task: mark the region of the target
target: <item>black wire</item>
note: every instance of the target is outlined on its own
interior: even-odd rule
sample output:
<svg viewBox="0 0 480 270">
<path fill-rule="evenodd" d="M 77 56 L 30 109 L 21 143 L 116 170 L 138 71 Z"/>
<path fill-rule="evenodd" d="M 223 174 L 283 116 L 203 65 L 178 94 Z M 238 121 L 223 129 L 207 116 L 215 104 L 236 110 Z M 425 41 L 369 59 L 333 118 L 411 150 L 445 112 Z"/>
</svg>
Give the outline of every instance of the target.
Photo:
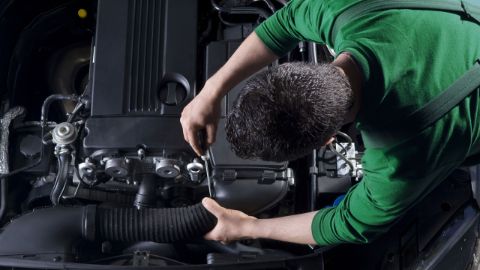
<svg viewBox="0 0 480 270">
<path fill-rule="evenodd" d="M 338 143 L 337 141 L 337 144 L 341 147 L 343 152 L 341 152 L 342 154 L 347 155 L 348 153 L 348 151 L 342 143 Z"/>
<path fill-rule="evenodd" d="M 287 1 L 285 0 L 276 0 L 276 2 L 278 2 L 282 5 L 284 6 L 287 5 Z"/>
<path fill-rule="evenodd" d="M 233 26 L 240 25 L 243 23 L 238 23 L 230 22 L 224 19 L 222 14 L 224 13 L 220 12 L 219 12 L 217 16 L 218 16 L 219 20 L 224 24 L 228 26 Z"/>
<path fill-rule="evenodd" d="M 213 0 L 211 0 L 211 3 L 215 10 L 216 9 L 218 11 L 223 12 L 227 12 L 225 11 L 226 9 L 222 7 L 221 7 Z"/>
<path fill-rule="evenodd" d="M 353 141 L 351 137 L 347 134 L 343 132 L 339 131 L 337 131 L 337 135 L 344 138 L 348 141 L 349 145 L 349 147 L 352 145 Z"/>
<path fill-rule="evenodd" d="M 353 163 L 335 149 L 332 143 L 328 144 L 329 149 L 336 155 L 346 162 L 349 166 L 350 167 L 350 171 L 353 172 L 354 168 L 354 167 Z"/>
<path fill-rule="evenodd" d="M 78 113 L 84 106 L 85 104 L 81 102 L 78 102 L 71 114 L 68 117 L 67 122 L 69 123 L 73 122 L 74 119 Z"/>
<path fill-rule="evenodd" d="M 268 18 L 271 14 L 270 14 L 263 9 L 262 8 L 252 7 L 239 7 L 229 8 L 223 7 L 219 5 L 214 1 L 216 0 L 212 0 L 210 1 L 212 5 L 217 11 L 226 13 L 231 14 L 240 14 L 238 15 L 254 14 L 258 15 L 264 18 L 264 19 Z"/>
<path fill-rule="evenodd" d="M 272 14 L 275 13 L 276 10 L 273 4 L 270 0 L 262 0 L 268 7 L 272 12 Z"/>
<path fill-rule="evenodd" d="M 55 101 L 61 101 L 66 100 L 77 101 L 77 102 L 81 99 L 76 95 L 70 95 L 54 94 L 46 98 L 42 106 L 41 113 L 41 118 L 40 120 L 42 125 L 45 126 L 47 121 L 48 114 L 51 104 Z"/>
</svg>

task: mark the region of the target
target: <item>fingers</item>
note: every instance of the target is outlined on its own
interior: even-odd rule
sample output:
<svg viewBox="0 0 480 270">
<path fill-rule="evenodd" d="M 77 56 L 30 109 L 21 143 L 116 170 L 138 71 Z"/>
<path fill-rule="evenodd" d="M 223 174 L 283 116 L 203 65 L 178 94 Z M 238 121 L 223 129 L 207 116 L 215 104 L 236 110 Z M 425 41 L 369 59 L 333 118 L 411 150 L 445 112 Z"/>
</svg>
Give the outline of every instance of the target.
<svg viewBox="0 0 480 270">
<path fill-rule="evenodd" d="M 211 231 L 204 235 L 204 239 L 208 240 L 217 241 L 218 241 L 217 237 L 216 236 L 216 232 L 215 234 L 214 230 Z"/>
<path fill-rule="evenodd" d="M 206 197 L 202 200 L 202 202 L 203 206 L 211 213 L 219 219 L 219 221 L 214 229 L 204 235 L 204 239 L 209 240 L 217 241 L 221 241 L 221 240 L 225 241 L 228 240 L 223 237 L 223 235 L 222 228 L 220 218 L 223 214 L 225 209 L 218 204 L 217 202 L 210 198 Z"/>
<path fill-rule="evenodd" d="M 190 104 L 183 109 L 183 110 L 181 114 L 180 123 L 181 123 L 184 140 L 188 143 L 189 143 L 188 133 L 188 129 L 189 127 L 187 117 L 189 114 L 189 108 Z"/>
<path fill-rule="evenodd" d="M 207 138 L 207 146 L 208 146 L 212 145 L 215 141 L 216 137 L 216 132 L 217 126 L 213 124 L 210 124 L 206 126 Z"/>
<path fill-rule="evenodd" d="M 185 141 L 189 144 L 197 155 L 200 156 L 203 154 L 203 150 L 201 148 L 198 136 L 198 132 L 199 128 L 195 126 L 190 124 L 190 125 L 186 123 L 187 122 L 181 120 L 182 128 L 182 129 L 184 136 Z"/>
<path fill-rule="evenodd" d="M 202 202 L 203 206 L 210 212 L 218 218 L 224 215 L 224 213 L 226 209 L 221 206 L 214 200 L 210 198 L 206 197 L 202 200 Z"/>
<path fill-rule="evenodd" d="M 187 131 L 188 141 L 190 145 L 196 154 L 199 156 L 203 155 L 203 151 L 200 145 L 199 139 L 198 136 L 198 130 L 192 128 Z"/>
<path fill-rule="evenodd" d="M 207 147 L 214 143 L 218 124 L 220 105 L 216 102 L 209 99 L 202 98 L 200 94 L 183 109 L 180 121 L 182 128 L 183 136 L 186 142 L 189 143 L 195 153 L 199 156 L 203 155 Z M 199 139 L 199 131 L 204 131 L 205 135 L 203 139 Z"/>
<path fill-rule="evenodd" d="M 196 125 L 192 124 L 183 114 L 189 112 L 183 112 L 180 121 L 182 128 L 183 136 L 186 142 L 191 146 L 195 153 L 200 157 L 203 153 L 202 147 L 200 146 L 200 142 L 198 136 L 198 132 L 201 128 Z"/>
<path fill-rule="evenodd" d="M 180 121 L 182 128 L 183 135 L 184 139 L 187 143 L 189 143 L 188 138 L 187 128 L 185 124 L 184 123 L 184 119 L 183 116 L 180 120 Z"/>
</svg>

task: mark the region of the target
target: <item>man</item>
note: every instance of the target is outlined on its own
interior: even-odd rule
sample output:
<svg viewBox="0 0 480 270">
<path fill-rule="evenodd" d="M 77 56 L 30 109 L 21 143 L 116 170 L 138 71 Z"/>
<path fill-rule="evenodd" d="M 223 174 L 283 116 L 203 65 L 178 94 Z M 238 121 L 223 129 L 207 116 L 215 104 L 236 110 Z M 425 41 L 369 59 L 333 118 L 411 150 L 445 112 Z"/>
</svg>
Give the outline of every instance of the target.
<svg viewBox="0 0 480 270">
<path fill-rule="evenodd" d="M 209 199 L 203 200 L 204 206 L 218 218 L 218 225 L 205 237 L 215 240 L 228 241 L 245 238 L 267 238 L 297 243 L 325 245 L 343 243 L 367 243 L 388 229 L 403 213 L 444 179 L 469 156 L 480 151 L 479 94 L 477 90 L 432 125 L 416 133 L 385 142 L 372 134 L 389 134 L 392 119 L 400 119 L 423 106 L 463 75 L 480 56 L 480 26 L 455 14 L 439 11 L 398 9 L 372 12 L 344 25 L 334 40 L 330 40 L 334 18 L 345 8 L 360 1 L 356 0 L 294 0 L 258 27 L 243 43 L 225 65 L 207 81 L 202 91 L 183 111 L 181 120 L 185 139 L 201 155 L 196 133 L 204 128 L 207 132 L 207 143 L 212 144 L 215 139 L 221 98 L 235 85 L 291 49 L 302 39 L 330 45 L 339 55 L 331 65 L 317 67 L 289 64 L 260 74 L 246 85 L 227 121 L 227 134 L 235 152 L 244 157 L 258 157 L 273 160 L 294 159 L 327 142 L 342 123 L 355 120 L 365 142 L 366 150 L 363 157 L 364 179 L 347 193 L 344 200 L 336 207 L 323 209 L 315 212 L 272 219 L 256 219 L 238 211 L 225 209 Z M 290 128 L 283 128 L 281 123 L 296 128 L 294 133 L 289 133 Z"/>
</svg>

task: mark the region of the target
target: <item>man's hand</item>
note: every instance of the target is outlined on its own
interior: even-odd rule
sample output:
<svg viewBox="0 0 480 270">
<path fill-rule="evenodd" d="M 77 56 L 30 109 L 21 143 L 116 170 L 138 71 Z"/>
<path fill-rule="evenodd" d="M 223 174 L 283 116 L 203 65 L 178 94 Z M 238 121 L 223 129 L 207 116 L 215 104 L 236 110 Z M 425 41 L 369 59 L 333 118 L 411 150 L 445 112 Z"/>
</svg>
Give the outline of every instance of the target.
<svg viewBox="0 0 480 270">
<path fill-rule="evenodd" d="M 223 208 L 223 207 L 213 200 L 209 198 L 204 198 L 202 202 L 205 208 L 210 212 L 217 217 L 218 221 L 214 229 L 205 235 L 205 239 L 210 240 L 220 241 L 223 243 L 227 243 L 231 241 L 243 239 L 254 238 L 254 231 L 256 218 L 248 215 L 240 211 Z"/>
<path fill-rule="evenodd" d="M 181 122 L 184 138 L 192 147 L 196 154 L 200 156 L 204 154 L 204 152 L 209 145 L 213 144 L 215 140 L 218 123 L 220 116 L 220 104 L 221 98 L 212 95 L 208 85 L 206 85 L 200 94 L 195 97 L 183 110 L 180 121 Z M 199 133 L 203 131 L 206 131 L 205 142 L 200 142 Z M 203 150 L 201 144 L 204 144 L 203 147 Z"/>
<path fill-rule="evenodd" d="M 214 142 L 220 113 L 220 104 L 221 100 L 227 93 L 231 89 L 240 82 L 273 61 L 278 58 L 275 54 L 268 49 L 254 32 L 248 36 L 223 67 L 218 70 L 205 84 L 204 88 L 200 92 L 184 109 L 182 113 L 181 120 L 184 138 L 192 147 L 198 156 L 202 155 L 205 149 L 201 149 L 198 135 L 200 131 L 206 130 L 206 148 Z"/>
<path fill-rule="evenodd" d="M 270 219 L 257 219 L 242 212 L 221 207 L 217 202 L 209 198 L 204 198 L 202 202 L 205 208 L 210 212 L 217 217 L 218 221 L 214 229 L 205 235 L 206 240 L 211 240 L 220 241 L 224 243 L 231 241 L 242 239 L 250 239 L 263 238 L 302 244 L 315 244 L 311 231 L 311 224 L 316 212 L 312 212 Z"/>
</svg>

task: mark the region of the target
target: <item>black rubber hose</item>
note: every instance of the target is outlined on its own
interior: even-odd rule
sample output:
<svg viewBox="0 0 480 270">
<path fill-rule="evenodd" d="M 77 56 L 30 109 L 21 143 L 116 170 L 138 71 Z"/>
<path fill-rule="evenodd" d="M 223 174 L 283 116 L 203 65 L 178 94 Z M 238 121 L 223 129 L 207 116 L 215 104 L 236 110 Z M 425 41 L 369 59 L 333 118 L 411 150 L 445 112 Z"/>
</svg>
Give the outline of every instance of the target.
<svg viewBox="0 0 480 270">
<path fill-rule="evenodd" d="M 118 208 L 106 209 L 91 205 L 83 207 L 56 207 L 37 209 L 14 219 L 2 229 L 0 236 L 0 257 L 21 254 L 41 254 L 54 257 L 58 254 L 69 253 L 73 250 L 73 246 L 82 238 L 92 241 L 102 241 L 106 240 L 122 242 L 151 241 L 166 243 L 184 240 L 192 240 L 203 235 L 216 226 L 216 218 L 205 209 L 201 203 L 190 207 L 166 209 L 149 209 L 137 210 L 133 208 Z"/>
<path fill-rule="evenodd" d="M 201 203 L 195 205 L 186 207 L 179 208 L 143 209 L 139 210 L 132 208 L 98 208 L 96 214 L 96 240 L 104 240 L 124 242 L 151 241 L 162 243 L 167 243 L 196 238 L 202 236 L 214 228 L 217 222 L 216 217 L 206 210 Z"/>
<path fill-rule="evenodd" d="M 68 171 L 71 158 L 70 154 L 60 154 L 58 157 L 58 170 L 52 190 L 50 196 L 51 201 L 53 205 L 58 205 L 60 201 L 61 197 L 65 190 L 71 182 L 71 180 L 68 176 Z"/>
<path fill-rule="evenodd" d="M 4 217 L 7 210 L 7 202 L 6 198 L 7 194 L 7 187 L 8 189 L 7 180 L 5 179 L 2 180 L 4 181 L 0 181 L 0 222 L 2 221 Z"/>
<path fill-rule="evenodd" d="M 142 180 L 135 198 L 134 205 L 137 209 L 148 208 L 152 208 L 156 206 L 157 196 L 156 192 L 158 188 L 158 181 L 153 174 L 146 174 L 142 176 Z"/>
</svg>

